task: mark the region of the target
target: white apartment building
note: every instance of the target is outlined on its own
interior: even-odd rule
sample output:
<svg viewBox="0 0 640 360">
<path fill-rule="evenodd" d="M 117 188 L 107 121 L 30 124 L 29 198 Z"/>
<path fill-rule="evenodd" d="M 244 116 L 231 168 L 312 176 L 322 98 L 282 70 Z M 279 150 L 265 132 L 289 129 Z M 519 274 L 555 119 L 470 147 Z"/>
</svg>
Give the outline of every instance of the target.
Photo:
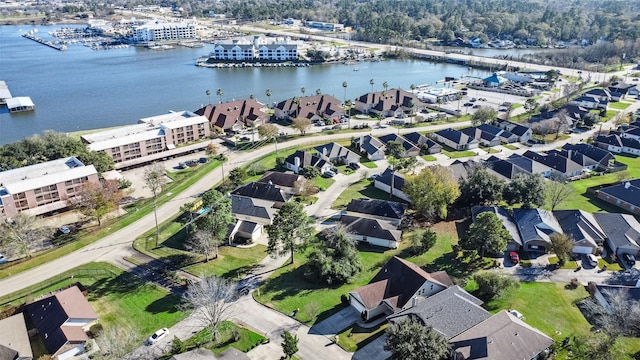
<svg viewBox="0 0 640 360">
<path fill-rule="evenodd" d="M 210 53 L 210 57 L 217 60 L 224 60 L 249 61 L 254 60 L 277 61 L 298 60 L 298 44 L 288 39 L 271 39 L 261 36 L 255 36 L 252 41 L 245 38 L 232 40 L 231 42 L 220 42 L 215 45 L 214 51 Z"/>
<path fill-rule="evenodd" d="M 165 23 L 157 21 L 153 22 L 150 22 L 140 26 L 133 26 L 133 40 L 136 42 L 146 42 L 168 40 L 192 39 L 196 37 L 196 23 Z"/>
</svg>

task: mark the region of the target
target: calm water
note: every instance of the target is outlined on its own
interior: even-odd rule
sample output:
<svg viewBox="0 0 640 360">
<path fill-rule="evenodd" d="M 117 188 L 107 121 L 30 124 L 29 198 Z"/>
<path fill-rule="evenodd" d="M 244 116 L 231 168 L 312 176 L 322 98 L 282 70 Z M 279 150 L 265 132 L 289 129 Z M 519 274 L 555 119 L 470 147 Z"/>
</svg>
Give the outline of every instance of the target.
<svg viewBox="0 0 640 360">
<path fill-rule="evenodd" d="M 6 82 L 13 96 L 31 96 L 37 110 L 28 113 L 8 114 L 5 107 L 0 114 L 0 144 L 6 144 L 48 129 L 65 132 L 132 124 L 140 118 L 161 114 L 173 110 L 195 110 L 210 101 L 204 91 L 211 90 L 211 102 L 217 102 L 216 89 L 223 88 L 223 100 L 246 98 L 253 94 L 260 101 L 266 103 L 265 89 L 272 89 L 272 102 L 301 94 L 300 88 L 305 86 L 307 95 L 314 94 L 317 88 L 340 99 L 344 97 L 343 81 L 347 81 L 347 98 L 353 98 L 371 90 L 369 80 L 373 78 L 375 82 L 374 89 L 381 90 L 383 82 L 387 81 L 390 87 L 401 87 L 408 89 L 410 84 L 432 84 L 446 76 L 459 77 L 469 71 L 466 67 L 409 60 L 388 61 L 355 65 L 327 65 L 304 68 L 219 69 L 199 68 L 194 65 L 195 59 L 210 52 L 214 46 L 197 49 L 178 47 L 174 50 L 158 51 L 132 47 L 125 49 L 95 51 L 79 44 L 71 44 L 64 53 L 21 37 L 23 33 L 35 27 L 23 25 L 19 26 L 0 26 L 0 79 Z M 61 26 L 37 26 L 39 37 L 50 39 L 48 32 Z M 473 70 L 469 75 L 482 77 L 487 76 L 488 72 Z"/>
</svg>

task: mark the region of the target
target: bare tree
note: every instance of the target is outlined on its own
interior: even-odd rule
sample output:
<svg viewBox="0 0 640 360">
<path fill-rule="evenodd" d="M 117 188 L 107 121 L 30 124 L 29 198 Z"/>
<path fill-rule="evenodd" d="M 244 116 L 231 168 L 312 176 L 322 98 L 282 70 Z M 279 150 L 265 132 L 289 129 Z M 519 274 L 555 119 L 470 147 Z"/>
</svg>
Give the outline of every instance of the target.
<svg viewBox="0 0 640 360">
<path fill-rule="evenodd" d="M 312 124 L 310 119 L 306 118 L 298 117 L 294 119 L 293 120 L 291 126 L 293 128 L 299 131 L 300 131 L 301 135 L 305 135 L 306 131 L 310 128 Z"/>
<path fill-rule="evenodd" d="M 153 208 L 155 220 L 156 232 L 155 243 L 157 248 L 159 240 L 159 227 L 157 215 L 157 198 L 158 194 L 162 191 L 162 188 L 166 185 L 167 181 L 165 176 L 165 172 L 161 165 L 156 163 L 145 169 L 143 178 L 146 185 L 151 191 L 153 195 Z"/>
<path fill-rule="evenodd" d="M 305 201 L 309 196 L 310 196 L 315 194 L 319 192 L 319 188 L 312 183 L 312 182 L 305 178 L 303 178 L 299 180 L 294 182 L 294 188 L 296 192 L 302 196 Z"/>
<path fill-rule="evenodd" d="M 127 354 L 133 350 L 142 340 L 137 332 L 127 327 L 108 327 L 102 331 L 100 335 L 95 339 L 100 351 L 95 355 L 97 359 L 106 360 L 117 360 L 125 358 Z"/>
<path fill-rule="evenodd" d="M 105 215 L 117 208 L 118 204 L 122 197 L 122 192 L 119 188 L 118 182 L 114 180 L 105 180 L 97 183 L 89 182 L 85 183 L 78 194 L 73 197 L 72 203 L 85 215 L 98 221 L 99 228 L 102 224 L 101 221 Z"/>
<path fill-rule="evenodd" d="M 313 301 L 310 302 L 304 305 L 303 309 L 305 313 L 306 313 L 310 320 L 308 321 L 313 321 L 313 320 L 318 314 L 320 310 L 320 306 L 317 302 Z"/>
<path fill-rule="evenodd" d="M 597 327 L 607 336 L 607 340 L 603 345 L 607 350 L 611 350 L 617 339 L 623 336 L 637 336 L 638 331 L 640 331 L 640 301 L 631 299 L 626 291 L 618 290 L 603 290 L 602 295 L 606 302 L 602 303 L 592 298 L 587 300 L 582 303 L 584 310 L 589 318 L 593 319 Z"/>
<path fill-rule="evenodd" d="M 39 244 L 42 244 L 44 240 L 52 234 L 52 229 L 41 225 L 39 221 L 34 217 L 21 212 L 16 215 L 12 218 L 5 218 L 3 223 L 0 226 L 0 245 L 7 246 L 13 251 L 29 258 L 31 257 L 31 252 L 30 248 Z"/>
<path fill-rule="evenodd" d="M 185 245 L 188 250 L 205 256 L 207 263 L 210 259 L 210 255 L 214 248 L 215 247 L 211 237 L 208 231 L 202 230 L 198 230 L 194 233 L 193 233 L 189 240 Z"/>
<path fill-rule="evenodd" d="M 552 211 L 554 211 L 557 206 L 574 196 L 575 192 L 573 187 L 566 183 L 558 181 L 548 181 L 545 186 L 545 194 Z"/>
<path fill-rule="evenodd" d="M 210 329 L 212 336 L 212 340 L 215 340 L 218 334 L 218 328 L 219 324 L 229 318 L 235 292 L 235 287 L 233 283 L 225 279 L 213 276 L 203 278 L 199 282 L 189 285 L 184 297 L 188 305 L 195 310 L 193 314 L 196 321 Z"/>
</svg>

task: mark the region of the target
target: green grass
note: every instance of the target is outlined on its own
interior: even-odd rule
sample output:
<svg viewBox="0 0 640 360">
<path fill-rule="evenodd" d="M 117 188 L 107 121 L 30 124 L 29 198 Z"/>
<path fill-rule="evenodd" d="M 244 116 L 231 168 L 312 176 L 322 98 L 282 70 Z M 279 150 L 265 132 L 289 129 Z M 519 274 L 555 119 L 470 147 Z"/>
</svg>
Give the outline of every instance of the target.
<svg viewBox="0 0 640 360">
<path fill-rule="evenodd" d="M 317 186 L 321 191 L 326 191 L 329 187 L 335 183 L 335 180 L 331 178 L 325 178 L 321 176 L 316 177 L 312 179 L 313 184 Z"/>
<path fill-rule="evenodd" d="M 601 121 L 604 122 L 608 121 L 618 114 L 618 111 L 609 109 L 608 111 L 607 109 L 605 116 L 601 118 Z"/>
<path fill-rule="evenodd" d="M 209 349 L 215 353 L 216 355 L 231 347 L 233 347 L 243 352 L 247 352 L 259 345 L 264 341 L 267 341 L 265 337 L 244 327 L 235 324 L 229 321 L 225 321 L 219 324 L 219 334 L 218 338 L 215 342 L 211 342 L 211 333 L 208 327 L 203 329 L 185 341 L 186 349 L 190 349 L 202 347 Z M 236 342 L 232 335 L 234 331 L 238 332 L 239 338 Z"/>
<path fill-rule="evenodd" d="M 517 150 L 520 149 L 516 146 L 509 144 L 503 144 L 502 146 L 508 149 L 513 150 Z"/>
<path fill-rule="evenodd" d="M 610 102 L 609 104 L 609 108 L 611 109 L 620 110 L 624 110 L 630 106 L 631 105 L 630 103 L 620 102 Z"/>
<path fill-rule="evenodd" d="M 348 352 L 354 352 L 360 349 L 379 337 L 383 335 L 388 326 L 387 321 L 370 328 L 363 328 L 356 324 L 354 324 L 338 334 L 338 345 Z"/>
<path fill-rule="evenodd" d="M 353 199 L 364 198 L 390 200 L 389 194 L 379 189 L 375 188 L 373 180 L 369 179 L 362 179 L 348 187 L 338 197 L 332 205 L 332 208 L 337 209 L 346 209 L 346 207 Z M 390 199 L 394 201 L 405 202 L 397 198 Z"/>
<path fill-rule="evenodd" d="M 421 156 L 424 160 L 429 161 L 435 161 L 438 159 L 435 156 L 431 155 L 423 155 Z"/>
<path fill-rule="evenodd" d="M 499 153 L 500 151 L 494 148 L 490 147 L 486 147 L 481 148 L 481 149 L 490 154 L 492 154 Z"/>
<path fill-rule="evenodd" d="M 477 155 L 478 154 L 470 150 L 458 151 L 451 151 L 443 150 L 442 153 L 452 159 L 455 159 L 467 157 L 472 157 Z"/>
<path fill-rule="evenodd" d="M 259 244 L 248 248 L 241 248 L 229 246 L 224 246 L 219 248 L 219 255 L 218 259 L 214 259 L 207 263 L 201 262 L 184 268 L 184 270 L 199 276 L 205 276 L 214 275 L 227 278 L 235 278 L 243 276 L 253 270 L 267 255 L 265 245 Z"/>
<path fill-rule="evenodd" d="M 372 161 L 365 157 L 361 157 L 360 160 L 361 165 L 367 168 L 376 168 L 378 167 L 376 163 Z"/>
<path fill-rule="evenodd" d="M 564 265 L 559 268 L 564 269 L 571 269 L 575 270 L 578 266 L 578 262 L 574 261 L 569 260 L 571 261 L 566 261 Z M 549 256 L 548 260 L 550 264 L 554 265 L 559 263 L 559 258 L 556 256 Z"/>
</svg>

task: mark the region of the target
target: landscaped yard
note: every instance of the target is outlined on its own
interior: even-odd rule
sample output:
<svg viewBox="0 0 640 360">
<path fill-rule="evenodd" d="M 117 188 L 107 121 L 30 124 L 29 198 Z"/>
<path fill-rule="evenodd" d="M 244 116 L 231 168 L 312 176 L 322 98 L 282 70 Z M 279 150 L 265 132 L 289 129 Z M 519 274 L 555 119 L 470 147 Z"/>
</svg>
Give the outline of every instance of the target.
<svg viewBox="0 0 640 360">
<path fill-rule="evenodd" d="M 490 147 L 483 147 L 481 149 L 490 154 L 493 154 L 501 152 L 497 149 Z"/>
<path fill-rule="evenodd" d="M 609 104 L 609 108 L 617 110 L 624 110 L 631 105 L 630 103 L 622 102 L 610 102 Z"/>
<path fill-rule="evenodd" d="M 354 199 L 362 198 L 366 198 L 388 200 L 403 202 L 404 201 L 394 197 L 391 200 L 389 194 L 379 189 L 374 187 L 374 182 L 370 179 L 362 179 L 346 188 L 343 192 L 332 205 L 332 208 L 337 209 L 345 209 L 348 204 Z"/>
<path fill-rule="evenodd" d="M 502 146 L 506 148 L 511 150 L 515 150 L 520 149 L 516 146 L 511 144 L 503 144 Z"/>
<path fill-rule="evenodd" d="M 472 157 L 477 155 L 477 153 L 473 151 L 469 150 L 459 151 L 452 151 L 442 150 L 442 153 L 449 157 L 449 158 L 454 159 L 468 157 Z"/>
<path fill-rule="evenodd" d="M 360 349 L 379 337 L 383 335 L 388 326 L 388 322 L 383 322 L 371 328 L 363 328 L 356 324 L 354 324 L 338 334 L 338 345 L 347 351 L 354 352 Z"/>
<path fill-rule="evenodd" d="M 247 352 L 259 345 L 264 341 L 267 341 L 265 337 L 241 326 L 239 326 L 229 321 L 225 321 L 219 324 L 219 334 L 218 338 L 215 342 L 211 342 L 211 333 L 208 327 L 203 329 L 185 341 L 186 350 L 202 347 L 212 350 L 215 354 L 219 354 L 230 347 L 233 347 L 243 352 Z M 237 334 L 237 341 L 232 337 L 235 331 Z"/>
<path fill-rule="evenodd" d="M 421 156 L 424 160 L 429 161 L 435 161 L 438 159 L 433 155 L 423 155 Z"/>
</svg>

